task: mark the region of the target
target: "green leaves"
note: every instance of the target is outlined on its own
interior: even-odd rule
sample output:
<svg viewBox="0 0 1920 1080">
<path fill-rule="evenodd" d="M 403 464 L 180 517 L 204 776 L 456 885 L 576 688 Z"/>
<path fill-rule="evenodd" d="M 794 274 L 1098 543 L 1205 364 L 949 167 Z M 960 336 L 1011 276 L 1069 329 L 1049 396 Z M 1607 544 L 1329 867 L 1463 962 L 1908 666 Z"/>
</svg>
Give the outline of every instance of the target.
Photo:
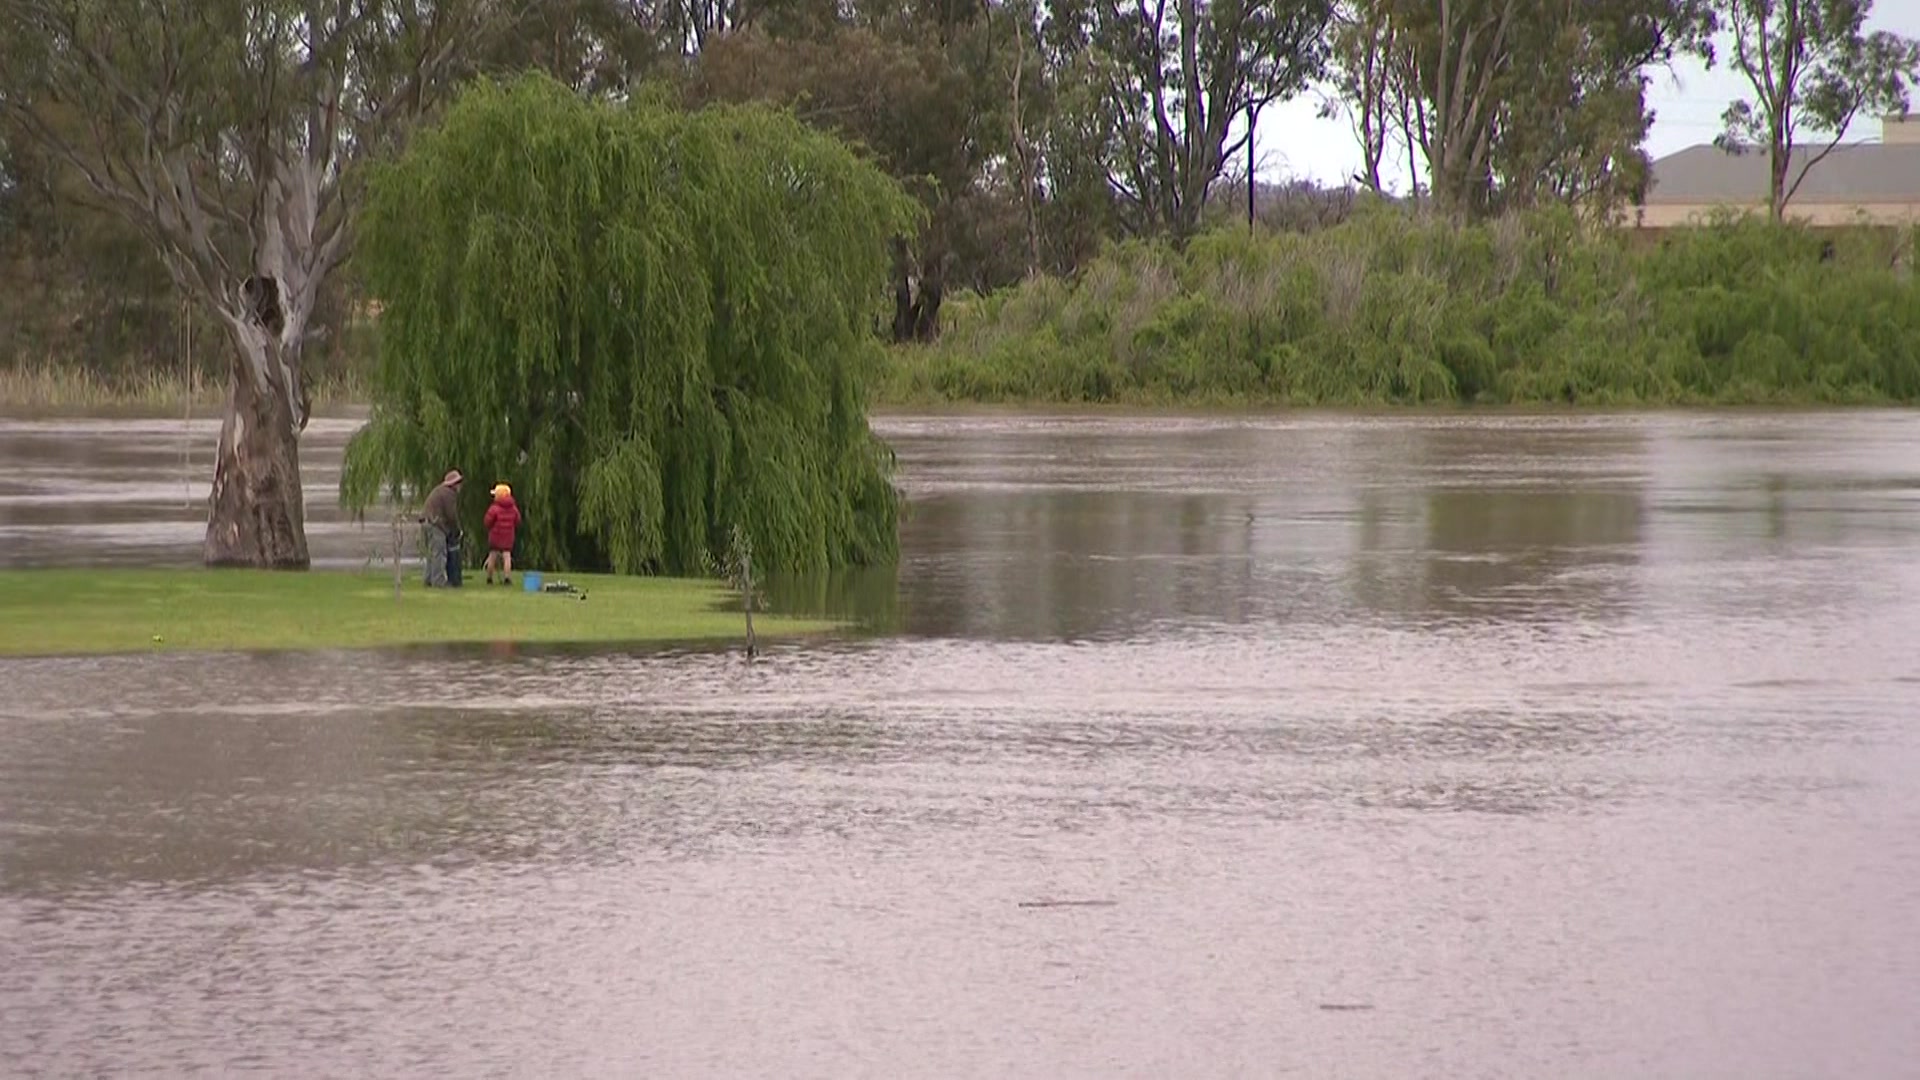
<svg viewBox="0 0 1920 1080">
<path fill-rule="evenodd" d="M 662 525 L 666 509 L 661 490 L 660 464 L 650 445 L 643 441 L 625 438 L 590 463 L 581 476 L 579 487 L 580 526 L 600 538 L 607 550 L 608 560 L 614 572 L 634 574 L 659 561 L 666 545 Z"/>
<path fill-rule="evenodd" d="M 534 76 L 508 85 L 477 84 L 401 158 L 373 173 L 358 266 L 383 308 L 374 422 L 350 447 L 345 502 L 362 508 L 382 483 L 422 491 L 452 466 L 474 479 L 462 510 L 477 521 L 492 483 L 510 482 L 525 516 L 523 556 L 536 565 L 692 573 L 740 525 L 769 569 L 804 570 L 892 559 L 897 502 L 866 427 L 864 379 L 885 281 L 887 240 L 916 226 L 917 209 L 891 180 L 834 140 L 767 108 L 717 107 L 688 114 L 650 100 L 626 105 L 586 102 L 553 81 Z"/>
<path fill-rule="evenodd" d="M 1159 405 L 1208 403 L 1313 405 L 1487 403 L 1915 402 L 1920 389 L 1920 284 L 1888 267 L 1913 238 L 1871 228 L 1816 232 L 1750 218 L 1679 231 L 1649 245 L 1555 207 L 1473 224 L 1386 210 L 1357 214 L 1342 224 L 1307 234 L 1226 229 L 1202 235 L 1178 252 L 1162 241 L 1111 248 L 1072 283 L 1046 277 L 975 303 L 934 350 L 896 353 L 890 392 L 894 400 L 1079 401 Z"/>
<path fill-rule="evenodd" d="M 1865 32 L 1873 0 L 1720 0 L 1722 24 L 1731 40 L 1731 64 L 1754 92 L 1731 103 L 1723 117 L 1725 128 L 1715 144 L 1736 153 L 1756 148 L 1767 151 L 1770 161 L 1770 208 L 1775 219 L 1781 217 L 1805 175 L 1835 147 L 1858 116 L 1905 112 L 1909 91 L 1920 75 L 1920 43 L 1886 32 Z M 1811 153 L 1802 153 L 1814 132 L 1827 137 L 1813 140 Z"/>
<path fill-rule="evenodd" d="M 1295 95 L 1321 74 L 1327 57 L 1326 33 L 1332 13 L 1332 0 L 1218 0 L 1201 6 L 1193 0 L 1080 0 L 1057 9 L 1051 35 L 1061 43 L 1060 66 L 1082 65 L 1098 90 L 1096 125 L 1100 164 L 1133 233 L 1168 235 L 1182 243 L 1197 231 L 1207 195 L 1232 157 L 1245 151 L 1247 116 Z"/>
<path fill-rule="evenodd" d="M 1510 0 L 1349 0 L 1336 40 L 1342 86 L 1363 147 L 1363 182 L 1377 189 L 1383 185 L 1382 165 L 1391 155 L 1422 159 L 1435 202 L 1458 215 L 1476 217 L 1558 201 L 1602 213 L 1640 194 L 1648 171 L 1642 146 L 1652 118 L 1645 105 L 1646 68 L 1684 52 L 1701 52 L 1713 21 L 1706 0 L 1584 0 L 1580 3 L 1542 5 Z"/>
</svg>

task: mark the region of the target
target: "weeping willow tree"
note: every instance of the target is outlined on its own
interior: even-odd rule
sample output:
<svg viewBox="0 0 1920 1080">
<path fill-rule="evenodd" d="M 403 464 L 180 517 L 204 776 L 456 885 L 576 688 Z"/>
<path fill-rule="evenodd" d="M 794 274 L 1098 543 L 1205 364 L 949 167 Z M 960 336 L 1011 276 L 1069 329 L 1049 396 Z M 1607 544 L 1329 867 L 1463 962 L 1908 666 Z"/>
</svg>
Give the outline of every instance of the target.
<svg viewBox="0 0 1920 1080">
<path fill-rule="evenodd" d="M 874 327 L 885 295 L 889 238 L 913 230 L 917 209 L 893 181 L 838 142 L 766 108 L 714 108 L 688 113 L 656 102 L 592 103 L 539 76 L 469 88 L 436 128 L 371 177 L 356 266 L 382 307 L 373 417 L 348 446 L 342 502 L 360 512 L 381 495 L 418 497 L 452 467 L 470 477 L 461 510 L 473 528 L 495 481 L 511 483 L 524 516 L 521 557 L 533 566 L 696 573 L 742 528 L 762 566 L 790 573 L 893 561 L 899 497 L 890 480 L 891 455 L 866 425 L 866 378 L 880 366 Z"/>
</svg>

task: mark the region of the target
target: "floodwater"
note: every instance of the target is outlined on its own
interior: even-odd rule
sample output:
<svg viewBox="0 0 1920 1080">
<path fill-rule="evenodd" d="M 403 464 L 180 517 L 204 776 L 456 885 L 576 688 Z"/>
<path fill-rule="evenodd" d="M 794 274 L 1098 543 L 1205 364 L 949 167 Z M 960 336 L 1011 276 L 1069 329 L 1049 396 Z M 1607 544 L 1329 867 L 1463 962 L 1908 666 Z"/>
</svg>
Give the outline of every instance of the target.
<svg viewBox="0 0 1920 1080">
<path fill-rule="evenodd" d="M 1628 416 L 884 417 L 911 500 L 898 583 L 865 584 L 819 600 L 864 612 L 869 629 L 837 643 L 780 648 L 750 666 L 734 651 L 431 650 L 401 653 L 0 661 L 0 1045 L 9 1073 L 138 1074 L 690 1076 L 1920 1077 L 1920 415 L 1854 412 Z M 0 422 L 0 563 L 192 562 L 200 538 L 175 426 Z M 347 424 L 319 425 L 308 449 L 318 559 L 353 566 L 384 541 L 325 512 Z"/>
</svg>

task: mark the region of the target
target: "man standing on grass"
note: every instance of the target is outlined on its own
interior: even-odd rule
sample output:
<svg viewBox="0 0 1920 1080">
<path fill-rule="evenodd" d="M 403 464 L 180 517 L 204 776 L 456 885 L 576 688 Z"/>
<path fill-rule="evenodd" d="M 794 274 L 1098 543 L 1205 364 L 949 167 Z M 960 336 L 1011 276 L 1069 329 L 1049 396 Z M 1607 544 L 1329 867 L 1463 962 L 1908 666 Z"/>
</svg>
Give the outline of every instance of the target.
<svg viewBox="0 0 1920 1080">
<path fill-rule="evenodd" d="M 460 533 L 457 498 L 463 478 L 456 468 L 448 472 L 440 485 L 434 488 L 425 501 L 423 516 L 428 539 L 425 563 L 425 581 L 429 588 L 450 586 L 449 569 L 451 559 L 457 558 Z"/>
</svg>

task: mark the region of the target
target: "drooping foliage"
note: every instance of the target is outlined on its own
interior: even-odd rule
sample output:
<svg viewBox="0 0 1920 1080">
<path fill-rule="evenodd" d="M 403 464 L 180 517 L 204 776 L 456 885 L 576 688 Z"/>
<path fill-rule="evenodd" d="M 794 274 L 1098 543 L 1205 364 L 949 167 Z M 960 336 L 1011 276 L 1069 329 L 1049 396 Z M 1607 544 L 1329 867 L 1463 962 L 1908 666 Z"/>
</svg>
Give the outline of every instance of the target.
<svg viewBox="0 0 1920 1080">
<path fill-rule="evenodd" d="M 897 494 L 888 477 L 889 454 L 865 423 L 866 378 L 880 360 L 874 328 L 884 301 L 888 238 L 914 228 L 916 209 L 894 182 L 834 140 L 764 107 L 716 107 L 688 113 L 648 99 L 620 105 L 586 101 L 542 76 L 503 85 L 479 83 L 465 92 L 441 125 L 372 177 L 357 264 L 382 311 L 373 418 L 349 446 L 341 493 L 348 507 L 365 508 L 383 491 L 418 497 L 450 467 L 470 476 L 461 511 L 475 527 L 495 481 L 511 483 L 524 515 L 521 558 L 534 567 L 609 567 L 620 572 L 696 572 L 738 524 L 767 569 L 798 572 L 891 561 L 896 553 Z"/>
</svg>

